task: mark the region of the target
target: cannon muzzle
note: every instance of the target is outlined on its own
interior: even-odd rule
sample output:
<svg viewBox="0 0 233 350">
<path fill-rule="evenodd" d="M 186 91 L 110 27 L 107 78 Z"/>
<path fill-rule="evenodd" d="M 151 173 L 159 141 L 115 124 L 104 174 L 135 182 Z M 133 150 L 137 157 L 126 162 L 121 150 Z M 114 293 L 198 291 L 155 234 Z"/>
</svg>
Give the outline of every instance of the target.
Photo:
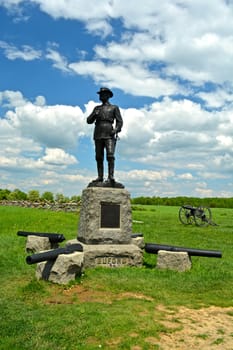
<svg viewBox="0 0 233 350">
<path fill-rule="evenodd" d="M 131 234 L 131 238 L 134 238 L 143 237 L 143 234 L 141 233 L 133 233 L 135 234 Z"/>
<path fill-rule="evenodd" d="M 150 243 L 146 243 L 145 246 L 145 251 L 148 253 L 152 254 L 156 254 L 161 250 L 176 252 L 187 252 L 189 256 L 194 256 L 211 257 L 220 258 L 222 257 L 222 253 L 220 251 L 212 250 L 205 250 L 199 249 L 189 248 L 174 246 L 159 244 Z"/>
<path fill-rule="evenodd" d="M 22 236 L 26 237 L 31 235 L 41 237 L 45 237 L 49 238 L 50 243 L 57 243 L 62 242 L 66 239 L 65 238 L 63 234 L 53 233 L 46 233 L 32 232 L 18 231 L 17 234 L 18 236 Z"/>
<path fill-rule="evenodd" d="M 52 250 L 47 251 L 31 255 L 26 257 L 26 261 L 29 265 L 37 263 L 44 261 L 54 260 L 61 254 L 70 254 L 74 252 L 81 252 L 84 250 L 83 249 L 82 245 L 77 243 L 78 244 L 73 244 L 63 248 L 59 248 Z"/>
</svg>

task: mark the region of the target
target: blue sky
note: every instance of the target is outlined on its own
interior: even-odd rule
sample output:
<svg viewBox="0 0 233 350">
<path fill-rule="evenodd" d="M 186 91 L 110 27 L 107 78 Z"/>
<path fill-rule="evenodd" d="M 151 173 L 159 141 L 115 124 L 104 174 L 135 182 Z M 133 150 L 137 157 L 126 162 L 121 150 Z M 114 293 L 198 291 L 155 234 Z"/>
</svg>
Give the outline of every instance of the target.
<svg viewBox="0 0 233 350">
<path fill-rule="evenodd" d="M 115 93 L 110 102 L 120 107 L 124 122 L 116 152 L 116 180 L 123 183 L 132 196 L 162 196 L 233 197 L 233 96 L 232 92 L 233 78 L 233 1 L 215 0 L 188 0 L 184 1 L 168 0 L 145 0 L 141 3 L 134 0 L 104 0 L 100 1 L 72 0 L 49 1 L 45 0 L 0 0 L 0 64 L 1 68 L 0 89 L 0 188 L 20 189 L 26 192 L 34 188 L 41 192 L 49 191 L 69 196 L 81 193 L 88 183 L 97 176 L 92 135 L 94 126 L 86 124 L 86 118 L 99 101 L 96 93 L 101 86 L 108 86 Z"/>
</svg>

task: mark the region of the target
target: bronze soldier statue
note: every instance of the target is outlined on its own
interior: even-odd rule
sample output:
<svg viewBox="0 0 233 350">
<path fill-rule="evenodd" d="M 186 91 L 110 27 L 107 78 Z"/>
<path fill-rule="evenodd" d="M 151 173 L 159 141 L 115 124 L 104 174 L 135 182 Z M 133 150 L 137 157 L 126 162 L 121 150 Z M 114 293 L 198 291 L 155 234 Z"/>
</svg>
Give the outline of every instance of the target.
<svg viewBox="0 0 233 350">
<path fill-rule="evenodd" d="M 97 164 L 98 178 L 92 182 L 99 183 L 103 183 L 104 179 L 104 149 L 106 149 L 106 156 L 108 164 L 108 178 L 107 182 L 113 183 L 115 182 L 114 175 L 114 169 L 115 157 L 114 157 L 117 135 L 121 130 L 123 123 L 120 111 L 118 106 L 110 104 L 109 99 L 114 96 L 111 90 L 103 86 L 97 93 L 99 94 L 99 98 L 102 103 L 101 105 L 95 107 L 93 111 L 87 119 L 87 123 L 91 124 L 95 122 L 94 136 L 95 146 L 95 156 Z"/>
</svg>

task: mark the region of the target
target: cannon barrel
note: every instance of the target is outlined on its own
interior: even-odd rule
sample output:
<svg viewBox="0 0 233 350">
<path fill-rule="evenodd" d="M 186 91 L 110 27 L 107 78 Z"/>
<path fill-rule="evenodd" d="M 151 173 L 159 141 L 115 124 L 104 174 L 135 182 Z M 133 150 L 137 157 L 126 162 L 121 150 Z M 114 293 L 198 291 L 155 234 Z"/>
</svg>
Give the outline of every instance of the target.
<svg viewBox="0 0 233 350">
<path fill-rule="evenodd" d="M 143 237 L 143 234 L 141 233 L 133 233 L 135 234 L 131 234 L 131 238 Z"/>
<path fill-rule="evenodd" d="M 27 256 L 26 259 L 27 264 L 31 265 L 32 264 L 38 263 L 43 261 L 54 260 L 61 254 L 70 254 L 77 251 L 82 252 L 83 250 L 83 248 L 81 244 L 73 244 L 63 248 L 59 248 L 52 250 L 47 251 L 31 255 L 32 256 Z"/>
<path fill-rule="evenodd" d="M 63 234 L 53 233 L 46 233 L 32 232 L 18 231 L 17 234 L 18 236 L 22 236 L 26 237 L 31 235 L 41 237 L 45 237 L 49 238 L 50 243 L 55 243 L 62 242 L 66 239 L 65 238 Z"/>
<path fill-rule="evenodd" d="M 194 256 L 211 257 L 220 258 L 222 257 L 222 253 L 220 251 L 212 250 L 206 250 L 190 248 L 174 246 L 166 245 L 162 244 L 146 243 L 145 246 L 145 251 L 148 253 L 152 254 L 156 254 L 161 250 L 176 252 L 187 252 L 189 256 Z"/>
</svg>

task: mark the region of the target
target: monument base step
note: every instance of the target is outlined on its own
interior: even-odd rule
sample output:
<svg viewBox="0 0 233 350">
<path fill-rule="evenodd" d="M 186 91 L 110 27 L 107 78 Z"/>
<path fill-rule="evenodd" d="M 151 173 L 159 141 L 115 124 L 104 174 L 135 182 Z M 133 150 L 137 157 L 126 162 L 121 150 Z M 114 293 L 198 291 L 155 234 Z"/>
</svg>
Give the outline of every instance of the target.
<svg viewBox="0 0 233 350">
<path fill-rule="evenodd" d="M 67 242 L 67 245 L 77 243 L 81 244 L 83 247 L 83 252 L 84 256 L 83 261 L 83 269 L 87 268 L 91 268 L 100 266 L 107 267 L 114 267 L 133 266 L 138 267 L 142 266 L 143 260 L 143 253 L 142 249 L 138 246 L 136 242 L 129 244 L 99 244 L 97 245 L 93 244 L 91 245 L 85 244 L 75 239 Z"/>
<path fill-rule="evenodd" d="M 62 254 L 58 256 L 56 260 L 41 262 L 37 264 L 36 273 L 36 278 L 50 281 L 59 284 L 66 284 L 73 280 L 78 276 L 80 276 L 85 269 L 99 267 L 116 268 L 128 266 L 131 267 L 140 267 L 143 263 L 143 251 L 141 248 L 142 241 L 137 241 L 142 237 L 132 239 L 132 244 L 115 244 L 109 245 L 105 244 L 91 245 L 84 244 L 76 239 L 71 240 L 67 242 L 67 246 L 79 243 L 83 248 L 83 252 L 74 252 L 71 254 Z"/>
</svg>

